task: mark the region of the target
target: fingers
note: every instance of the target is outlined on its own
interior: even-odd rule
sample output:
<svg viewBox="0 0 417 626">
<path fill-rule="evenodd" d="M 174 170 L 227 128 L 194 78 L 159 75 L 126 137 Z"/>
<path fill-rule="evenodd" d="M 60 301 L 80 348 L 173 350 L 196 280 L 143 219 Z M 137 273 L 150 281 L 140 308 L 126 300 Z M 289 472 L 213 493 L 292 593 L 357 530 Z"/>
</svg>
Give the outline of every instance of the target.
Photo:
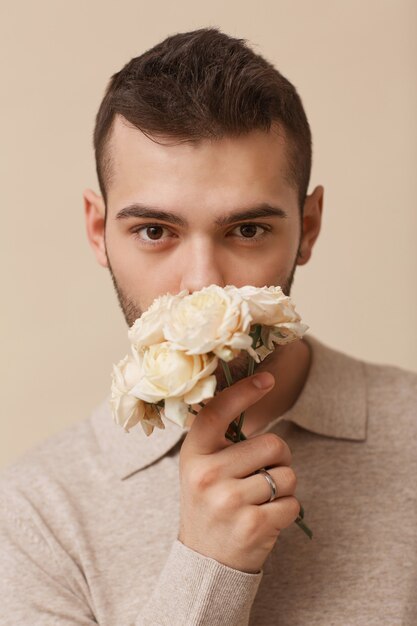
<svg viewBox="0 0 417 626">
<path fill-rule="evenodd" d="M 279 531 L 288 527 L 295 521 L 299 514 L 300 510 L 300 502 L 293 496 L 286 496 L 261 505 L 257 509 L 260 520 L 276 531 Z"/>
<path fill-rule="evenodd" d="M 235 532 L 239 536 L 246 537 L 249 543 L 256 542 L 260 539 L 261 541 L 268 537 L 276 537 L 284 529 L 288 527 L 295 521 L 299 514 L 300 510 L 300 503 L 294 496 L 290 495 L 279 498 L 269 503 L 258 506 L 243 507 Z"/>
<path fill-rule="evenodd" d="M 291 465 L 292 457 L 290 449 L 287 443 L 277 435 L 273 433 L 265 433 L 230 446 L 226 449 L 218 452 L 216 461 L 219 467 L 220 473 L 226 476 L 230 475 L 230 469 L 233 468 L 233 476 L 237 478 L 243 478 L 252 474 L 260 468 L 267 468 L 268 466 L 287 465 Z"/>
<path fill-rule="evenodd" d="M 235 487 L 237 487 L 242 504 L 247 505 L 262 505 L 269 502 L 271 494 L 271 488 L 263 473 L 258 473 L 238 481 Z M 274 481 L 277 489 L 276 500 L 285 496 L 293 496 L 295 492 L 297 483 L 295 472 L 289 466 L 282 466 L 269 469 L 267 471 Z"/>
<path fill-rule="evenodd" d="M 298 516 L 300 511 L 300 502 L 293 496 L 286 496 L 258 506 L 258 511 L 262 511 L 262 517 L 276 530 L 281 530 L 286 528 L 294 522 Z"/>
<path fill-rule="evenodd" d="M 209 401 L 196 417 L 184 442 L 183 448 L 192 449 L 194 453 L 203 454 L 210 454 L 228 446 L 228 442 L 225 438 L 225 433 L 230 423 L 249 407 L 253 405 L 272 389 L 275 382 L 274 377 L 268 372 L 264 372 L 241 380 L 221 392 Z M 266 383 L 266 387 L 260 388 L 254 382 Z"/>
</svg>

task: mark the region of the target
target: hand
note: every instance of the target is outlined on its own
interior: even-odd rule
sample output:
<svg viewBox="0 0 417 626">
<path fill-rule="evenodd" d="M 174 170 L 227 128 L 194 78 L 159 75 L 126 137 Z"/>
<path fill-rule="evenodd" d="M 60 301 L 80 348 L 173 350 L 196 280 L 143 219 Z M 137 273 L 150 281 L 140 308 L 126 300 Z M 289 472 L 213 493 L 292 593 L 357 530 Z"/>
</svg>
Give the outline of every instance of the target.
<svg viewBox="0 0 417 626">
<path fill-rule="evenodd" d="M 266 433 L 234 444 L 224 437 L 230 423 L 272 389 L 275 381 L 270 373 L 264 372 L 241 380 L 212 398 L 197 415 L 183 443 L 180 454 L 180 523 L 179 540 L 187 546 L 232 568 L 251 573 L 259 572 L 281 531 L 295 521 L 300 511 L 300 504 L 294 496 L 296 485 L 296 476 L 291 467 L 291 452 L 285 441 L 273 433 Z M 279 497 L 269 503 L 270 488 L 263 474 L 254 474 L 259 468 L 267 468 L 277 485 Z M 257 379 L 270 384 L 262 390 L 254 385 Z"/>
</svg>

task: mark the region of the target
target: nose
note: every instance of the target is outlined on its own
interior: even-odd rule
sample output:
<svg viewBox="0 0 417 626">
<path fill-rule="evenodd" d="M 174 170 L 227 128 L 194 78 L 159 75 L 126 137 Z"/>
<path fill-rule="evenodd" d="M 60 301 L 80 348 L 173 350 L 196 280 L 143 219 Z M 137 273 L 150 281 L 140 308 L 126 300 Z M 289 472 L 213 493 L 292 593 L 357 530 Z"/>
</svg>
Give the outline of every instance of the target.
<svg viewBox="0 0 417 626">
<path fill-rule="evenodd" d="M 216 284 L 222 287 L 226 286 L 224 280 L 226 268 L 220 251 L 210 239 L 196 237 L 193 241 L 189 241 L 187 245 L 183 247 L 182 266 L 181 289 L 187 289 L 192 293 L 212 284 Z"/>
</svg>

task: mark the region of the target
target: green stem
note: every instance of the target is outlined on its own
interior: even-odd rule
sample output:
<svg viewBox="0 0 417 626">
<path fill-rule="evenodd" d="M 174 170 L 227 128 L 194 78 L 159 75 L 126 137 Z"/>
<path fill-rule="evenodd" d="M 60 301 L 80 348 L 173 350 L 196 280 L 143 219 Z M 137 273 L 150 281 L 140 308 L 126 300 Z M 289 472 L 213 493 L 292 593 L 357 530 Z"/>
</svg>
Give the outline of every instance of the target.
<svg viewBox="0 0 417 626">
<path fill-rule="evenodd" d="M 313 534 L 311 530 L 303 521 L 299 515 L 295 521 L 295 522 L 306 535 L 312 540 Z"/>
<path fill-rule="evenodd" d="M 250 361 L 249 359 L 248 372 L 248 376 L 250 376 L 253 374 L 254 370 L 255 361 L 253 357 L 249 357 Z"/>
<path fill-rule="evenodd" d="M 255 349 L 256 346 L 258 341 L 260 340 L 261 335 L 261 331 L 262 327 L 261 324 L 257 324 L 254 326 L 255 330 L 250 335 L 252 336 L 253 340 L 252 347 Z"/>
<path fill-rule="evenodd" d="M 255 330 L 249 335 L 252 337 L 252 348 L 255 349 L 261 333 L 261 326 L 262 325 L 258 324 L 254 326 Z M 239 418 L 237 429 L 237 441 L 241 441 L 241 434 L 245 412 L 242 412 Z M 252 375 L 254 371 L 255 361 L 253 357 L 249 356 L 248 368 L 247 375 L 248 377 Z"/>
<path fill-rule="evenodd" d="M 229 387 L 233 384 L 233 380 L 231 374 L 230 369 L 227 362 L 220 360 L 222 365 L 226 380 Z M 227 438 L 234 442 L 238 442 L 240 440 L 238 434 L 236 434 L 236 438 L 231 438 L 233 437 L 229 436 Z M 231 425 L 233 430 L 236 432 L 236 425 L 234 421 L 233 421 Z"/>
<path fill-rule="evenodd" d="M 242 412 L 240 415 L 239 420 L 237 424 L 237 428 L 236 432 L 237 436 L 237 441 L 240 441 L 241 439 L 241 434 L 243 423 L 244 417 L 244 413 L 246 412 Z"/>
<path fill-rule="evenodd" d="M 233 382 L 229 366 L 228 365 L 226 361 L 221 360 L 221 362 L 226 379 L 227 382 L 229 387 L 231 386 Z"/>
<path fill-rule="evenodd" d="M 240 439 L 237 439 L 238 427 L 238 425 L 235 420 L 230 425 L 230 426 L 235 433 L 235 440 L 233 441 L 237 442 L 240 440 L 246 440 L 247 438 L 242 431 L 241 433 L 240 431 Z"/>
</svg>

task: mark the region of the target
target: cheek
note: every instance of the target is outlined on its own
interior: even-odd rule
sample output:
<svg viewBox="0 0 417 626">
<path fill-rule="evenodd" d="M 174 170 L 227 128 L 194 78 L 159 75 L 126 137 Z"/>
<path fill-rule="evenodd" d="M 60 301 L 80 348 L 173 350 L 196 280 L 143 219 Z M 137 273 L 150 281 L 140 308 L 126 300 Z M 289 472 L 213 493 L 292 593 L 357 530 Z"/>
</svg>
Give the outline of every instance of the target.
<svg viewBox="0 0 417 626">
<path fill-rule="evenodd" d="M 255 263 L 242 264 L 240 268 L 236 268 L 236 274 L 239 281 L 238 287 L 248 283 L 258 287 L 276 285 L 282 285 L 290 275 L 292 270 L 296 255 L 297 247 L 287 242 L 280 242 L 273 246 L 262 254 Z"/>
<path fill-rule="evenodd" d="M 283 279 L 283 280 L 289 276 L 292 270 L 294 263 L 296 252 L 291 250 L 286 253 L 286 254 L 279 257 L 275 269 L 275 275 Z"/>
<path fill-rule="evenodd" d="M 168 292 L 176 293 L 176 286 L 172 277 L 172 269 L 162 268 L 155 255 L 148 256 L 141 253 L 133 239 L 113 233 L 106 236 L 107 255 L 110 263 L 111 269 L 119 287 L 130 300 L 140 305 L 141 310 L 146 310 L 155 298 Z"/>
</svg>

